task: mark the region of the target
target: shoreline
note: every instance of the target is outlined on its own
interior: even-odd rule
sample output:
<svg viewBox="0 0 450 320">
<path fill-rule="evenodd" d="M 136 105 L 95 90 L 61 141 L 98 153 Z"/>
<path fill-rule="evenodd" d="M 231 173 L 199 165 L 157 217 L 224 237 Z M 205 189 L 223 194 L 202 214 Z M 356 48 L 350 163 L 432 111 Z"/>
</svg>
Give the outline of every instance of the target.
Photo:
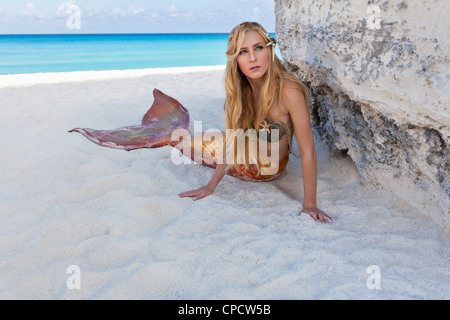
<svg viewBox="0 0 450 320">
<path fill-rule="evenodd" d="M 0 75 L 0 89 L 11 87 L 25 87 L 40 84 L 54 84 L 61 83 L 103 80 L 109 80 L 131 78 L 141 77 L 151 75 L 182 74 L 196 72 L 204 72 L 225 70 L 225 65 L 216 65 L 214 66 L 201 66 L 179 67 L 157 68 L 136 69 L 116 70 L 81 71 L 59 72 L 37 73 L 18 74 Z"/>
</svg>

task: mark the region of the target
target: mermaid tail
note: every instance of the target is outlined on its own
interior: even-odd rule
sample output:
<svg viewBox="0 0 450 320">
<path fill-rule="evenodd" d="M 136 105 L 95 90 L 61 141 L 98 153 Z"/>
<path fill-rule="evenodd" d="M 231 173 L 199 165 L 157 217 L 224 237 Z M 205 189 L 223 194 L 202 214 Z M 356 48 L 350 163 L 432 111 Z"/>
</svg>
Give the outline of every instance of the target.
<svg viewBox="0 0 450 320">
<path fill-rule="evenodd" d="M 143 117 L 140 125 L 128 126 L 110 130 L 98 130 L 86 128 L 74 128 L 68 132 L 78 132 L 93 142 L 101 146 L 124 150 L 132 150 L 142 148 L 155 148 L 175 144 L 171 139 L 171 134 L 177 128 L 189 130 L 189 112 L 176 100 L 168 96 L 155 88 L 153 92 L 154 98 L 153 104 Z"/>
<path fill-rule="evenodd" d="M 180 148 L 180 142 L 176 140 L 172 140 L 172 133 L 177 129 L 182 129 L 189 134 L 189 112 L 175 99 L 166 95 L 157 89 L 154 89 L 153 93 L 154 97 L 154 102 L 150 108 L 143 117 L 140 125 L 129 126 L 108 130 L 99 130 L 87 128 L 74 128 L 68 132 L 77 132 L 81 134 L 91 141 L 101 146 L 128 151 L 141 148 L 155 148 L 165 146 L 170 146 Z M 212 141 L 207 139 L 203 139 L 203 133 L 198 136 L 192 137 L 190 145 L 188 147 L 190 154 L 183 150 L 183 153 L 198 163 L 214 168 L 219 163 L 216 152 L 223 142 L 217 139 Z M 289 158 L 280 160 L 279 169 L 275 175 L 258 175 L 258 170 L 256 166 L 251 164 L 247 166 L 238 165 L 230 168 L 226 173 L 229 175 L 252 181 L 272 180 L 279 176 L 285 169 Z M 197 159 L 200 153 L 202 159 Z"/>
</svg>

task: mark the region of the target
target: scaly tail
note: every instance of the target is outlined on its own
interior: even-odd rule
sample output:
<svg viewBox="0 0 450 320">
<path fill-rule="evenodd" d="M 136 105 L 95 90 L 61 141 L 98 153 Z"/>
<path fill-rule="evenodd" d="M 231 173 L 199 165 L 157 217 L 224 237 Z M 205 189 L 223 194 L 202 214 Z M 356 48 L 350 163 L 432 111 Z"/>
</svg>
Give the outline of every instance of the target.
<svg viewBox="0 0 450 320">
<path fill-rule="evenodd" d="M 130 150 L 142 148 L 154 148 L 168 145 L 173 146 L 175 142 L 171 141 L 171 134 L 176 129 L 185 129 L 189 131 L 189 112 L 175 99 L 166 95 L 155 88 L 153 92 L 154 98 L 154 102 L 143 118 L 140 125 L 122 127 L 117 129 L 107 130 L 98 130 L 86 128 L 74 128 L 68 132 L 77 132 L 83 135 L 88 139 L 101 146 L 124 150 Z"/>
</svg>

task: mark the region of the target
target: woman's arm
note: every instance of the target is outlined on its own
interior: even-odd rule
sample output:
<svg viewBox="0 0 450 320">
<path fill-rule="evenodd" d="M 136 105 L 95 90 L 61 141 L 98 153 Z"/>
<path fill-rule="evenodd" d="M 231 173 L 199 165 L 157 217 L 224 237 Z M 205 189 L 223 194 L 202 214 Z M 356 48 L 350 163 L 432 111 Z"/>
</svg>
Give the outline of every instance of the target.
<svg viewBox="0 0 450 320">
<path fill-rule="evenodd" d="M 188 191 L 178 194 L 179 197 L 193 197 L 193 200 L 198 200 L 212 194 L 214 190 L 220 181 L 224 176 L 226 172 L 225 170 L 226 168 L 226 164 L 217 164 L 215 171 L 211 179 L 207 185 L 197 189 Z"/>
<path fill-rule="evenodd" d="M 200 188 L 188 191 L 178 194 L 179 197 L 191 197 L 195 200 L 198 200 L 212 194 L 215 189 L 219 183 L 226 173 L 226 143 L 222 143 L 222 148 L 223 164 L 221 160 L 216 165 L 214 173 L 208 184 Z"/>
<path fill-rule="evenodd" d="M 316 198 L 317 184 L 317 158 L 314 145 L 314 137 L 312 131 L 309 112 L 304 95 L 300 91 L 295 88 L 287 87 L 283 91 L 283 107 L 288 111 L 294 126 L 294 131 L 301 159 L 304 190 L 304 205 L 303 209 L 300 213 L 305 213 L 310 215 L 316 221 L 325 222 L 332 218 L 322 211 L 317 208 Z"/>
<path fill-rule="evenodd" d="M 314 220 L 319 222 L 326 223 L 328 219 L 333 220 L 330 216 L 325 213 L 317 208 L 316 200 L 317 180 L 317 159 L 315 151 L 311 154 L 304 154 L 300 153 L 301 157 L 302 170 L 304 187 L 304 204 L 303 209 L 300 213 L 305 213 L 311 216 Z"/>
</svg>

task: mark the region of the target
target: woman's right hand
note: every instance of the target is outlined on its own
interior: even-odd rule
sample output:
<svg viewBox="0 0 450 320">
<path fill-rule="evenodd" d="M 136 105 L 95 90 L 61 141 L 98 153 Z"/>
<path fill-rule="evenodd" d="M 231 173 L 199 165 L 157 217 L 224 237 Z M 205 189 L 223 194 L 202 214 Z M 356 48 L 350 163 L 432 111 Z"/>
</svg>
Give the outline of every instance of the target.
<svg viewBox="0 0 450 320">
<path fill-rule="evenodd" d="M 193 201 L 201 199 L 207 196 L 212 194 L 214 190 L 213 188 L 207 185 L 197 189 L 188 191 L 179 194 L 177 195 L 181 198 L 186 197 L 193 197 Z"/>
<path fill-rule="evenodd" d="M 226 166 L 225 164 L 218 164 L 216 167 L 215 171 L 213 176 L 207 185 L 197 189 L 188 191 L 178 194 L 178 196 L 182 198 L 185 197 L 193 197 L 193 200 L 198 200 L 210 195 L 211 195 L 222 178 L 225 174 L 225 170 Z"/>
</svg>

